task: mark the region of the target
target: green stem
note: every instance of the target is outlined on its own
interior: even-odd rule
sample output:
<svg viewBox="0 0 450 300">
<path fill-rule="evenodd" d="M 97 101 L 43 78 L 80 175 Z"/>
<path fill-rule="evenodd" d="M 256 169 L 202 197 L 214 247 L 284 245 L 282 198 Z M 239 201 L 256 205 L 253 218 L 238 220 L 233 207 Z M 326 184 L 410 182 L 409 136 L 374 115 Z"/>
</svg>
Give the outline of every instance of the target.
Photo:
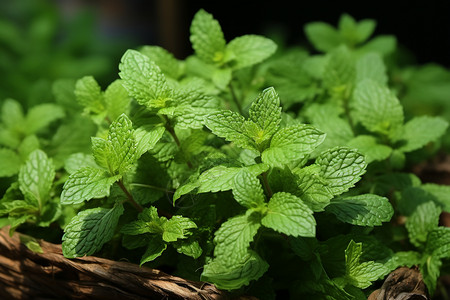
<svg viewBox="0 0 450 300">
<path fill-rule="evenodd" d="M 176 144 L 180 150 L 183 154 L 185 156 L 183 149 L 182 149 L 180 141 L 178 137 L 175 132 L 175 131 L 170 122 L 170 120 L 166 115 L 162 115 L 165 125 L 164 123 L 166 129 L 170 134 L 174 140 Z M 186 163 L 189 168 L 192 169 L 193 167 L 192 162 L 191 164 L 190 160 L 186 159 Z"/>
<path fill-rule="evenodd" d="M 237 108 L 239 113 L 242 115 L 243 115 L 243 111 L 240 103 L 237 97 L 233 87 L 230 80 L 229 86 L 228 84 L 232 97 L 232 99 L 235 104 Z"/>
<path fill-rule="evenodd" d="M 267 172 L 263 172 L 265 173 L 262 173 L 263 185 L 265 189 L 267 196 L 270 199 L 273 195 L 273 193 L 271 189 L 268 181 Z"/>
<path fill-rule="evenodd" d="M 123 183 L 122 179 L 117 182 L 117 183 L 121 189 L 127 197 L 127 200 L 140 212 L 144 211 L 143 210 L 143 207 L 138 203 L 136 202 L 131 194 L 127 189 Z"/>
</svg>

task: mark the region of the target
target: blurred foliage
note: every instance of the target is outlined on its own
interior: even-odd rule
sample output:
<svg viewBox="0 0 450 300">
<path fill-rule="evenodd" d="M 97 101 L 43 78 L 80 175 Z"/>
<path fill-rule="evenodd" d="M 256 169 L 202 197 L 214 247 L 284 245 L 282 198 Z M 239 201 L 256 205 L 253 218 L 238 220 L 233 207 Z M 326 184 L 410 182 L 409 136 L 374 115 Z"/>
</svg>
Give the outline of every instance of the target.
<svg viewBox="0 0 450 300">
<path fill-rule="evenodd" d="M 65 1 L 37 0 L 0 1 L 0 71 L 2 75 L 0 82 L 0 102 L 9 96 L 28 106 L 43 102 L 48 102 L 51 98 L 51 84 L 55 79 L 68 78 L 76 79 L 88 74 L 93 75 L 102 83 L 109 82 L 117 77 L 116 64 L 125 48 L 130 46 L 131 40 L 116 41 L 103 35 L 95 28 L 99 18 L 93 10 L 85 8 L 78 11 L 69 11 L 69 7 L 64 14 L 61 8 Z"/>
</svg>

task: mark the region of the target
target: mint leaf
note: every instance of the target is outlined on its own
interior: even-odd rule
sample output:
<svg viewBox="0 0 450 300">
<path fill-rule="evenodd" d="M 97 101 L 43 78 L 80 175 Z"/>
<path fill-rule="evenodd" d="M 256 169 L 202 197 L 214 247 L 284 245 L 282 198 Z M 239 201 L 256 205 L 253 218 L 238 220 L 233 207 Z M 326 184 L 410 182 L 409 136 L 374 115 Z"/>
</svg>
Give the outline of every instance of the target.
<svg viewBox="0 0 450 300">
<path fill-rule="evenodd" d="M 441 212 L 440 208 L 435 205 L 431 200 L 418 206 L 414 212 L 409 216 L 405 224 L 411 243 L 418 247 L 424 244 L 427 240 L 428 233 L 438 228 L 439 218 Z"/>
<path fill-rule="evenodd" d="M 12 176 L 18 173 L 22 162 L 20 157 L 12 150 L 4 148 L 0 148 L 0 165 L 2 166 L 0 169 L 0 177 L 7 177 Z"/>
<path fill-rule="evenodd" d="M 283 128 L 274 134 L 270 142 L 270 146 L 262 154 L 262 161 L 272 166 L 279 167 L 290 162 L 301 159 L 312 152 L 316 147 L 322 143 L 325 138 L 325 134 L 311 125 L 301 124 Z"/>
<path fill-rule="evenodd" d="M 241 261 L 247 254 L 249 246 L 261 225 L 258 219 L 251 215 L 241 215 L 229 219 L 221 225 L 221 226 L 215 233 L 214 244 L 215 242 L 214 254 L 216 258 L 220 258 L 220 260 L 226 262 L 230 266 Z"/>
<path fill-rule="evenodd" d="M 136 142 L 136 152 L 135 156 L 138 158 L 148 151 L 154 147 L 161 138 L 165 131 L 165 127 L 155 127 L 151 128 L 139 127 L 134 132 L 134 138 Z"/>
<path fill-rule="evenodd" d="M 183 63 L 175 58 L 172 53 L 169 52 L 165 49 L 161 47 L 157 46 L 142 46 L 139 51 L 148 57 L 157 64 L 165 75 L 170 77 L 174 79 L 178 79 L 182 75 L 183 69 Z"/>
<path fill-rule="evenodd" d="M 266 215 L 261 220 L 262 225 L 273 229 L 281 233 L 296 237 L 298 236 L 311 237 L 315 237 L 315 230 L 316 222 L 313 216 L 313 212 L 307 205 L 303 203 L 301 199 L 291 194 L 283 192 L 280 192 L 273 195 L 268 204 Z"/>
<path fill-rule="evenodd" d="M 239 147 L 251 150 L 257 150 L 255 143 L 247 134 L 244 126 L 245 118 L 235 112 L 229 111 L 220 111 L 215 113 L 209 114 L 205 119 L 205 126 L 211 130 L 214 134 L 227 140 L 235 143 Z"/>
<path fill-rule="evenodd" d="M 420 269 L 422 274 L 423 274 L 423 280 L 425 283 L 427 287 L 428 291 L 432 297 L 434 293 L 437 285 L 437 282 L 441 272 L 442 262 L 438 257 L 432 256 L 428 256 L 424 263 L 420 265 Z"/>
<path fill-rule="evenodd" d="M 450 227 L 439 227 L 428 233 L 427 241 L 425 249 L 425 252 L 435 257 L 440 259 L 445 258 L 450 258 Z"/>
<path fill-rule="evenodd" d="M 158 66 L 146 56 L 134 50 L 128 50 L 123 56 L 119 65 L 120 72 L 119 75 L 123 81 L 123 85 L 127 90 L 130 96 L 134 97 L 138 103 L 149 108 L 159 108 L 164 107 L 167 101 L 172 99 L 172 90 L 168 85 L 165 77 Z"/>
<path fill-rule="evenodd" d="M 36 150 L 30 154 L 28 159 L 21 168 L 19 174 L 19 186 L 26 199 L 37 206 L 41 210 L 49 198 L 50 192 L 55 176 L 55 170 L 52 162 L 42 150 Z"/>
<path fill-rule="evenodd" d="M 168 242 L 173 242 L 179 239 L 185 239 L 191 234 L 190 230 L 198 227 L 193 221 L 188 218 L 180 216 L 175 215 L 170 219 L 162 224 L 163 231 L 162 236 L 163 241 Z"/>
<path fill-rule="evenodd" d="M 110 195 L 110 186 L 115 182 L 121 178 L 121 175 L 110 176 L 106 171 L 90 167 L 85 167 L 78 170 L 70 175 L 67 181 L 65 182 L 61 196 L 61 204 L 75 204 L 84 202 L 94 198 L 102 198 Z"/>
<path fill-rule="evenodd" d="M 329 206 L 327 206 L 326 210 L 336 215 L 336 216 L 340 221 L 360 226 L 378 226 L 382 225 L 382 222 L 388 222 L 391 218 L 394 212 L 392 207 L 387 198 L 371 194 L 362 194 L 364 195 L 352 196 L 343 198 L 339 198 L 332 200 Z"/>
<path fill-rule="evenodd" d="M 243 35 L 245 36 L 238 37 L 230 41 L 228 45 L 226 46 L 226 50 L 231 52 L 233 57 L 232 66 L 234 69 L 238 69 L 250 66 L 258 63 L 264 60 L 272 55 L 277 49 L 277 45 L 271 40 L 267 38 L 261 36 L 255 35 Z"/>
<path fill-rule="evenodd" d="M 82 211 L 75 217 L 71 221 L 64 229 L 63 241 L 62 245 L 63 255 L 68 258 L 72 258 L 87 255 L 91 255 L 102 248 L 102 246 L 112 238 L 120 216 L 121 216 L 124 210 L 122 205 L 115 205 L 112 209 L 100 208 L 89 209 Z"/>
<path fill-rule="evenodd" d="M 198 242 L 198 241 L 192 239 L 188 239 L 186 240 L 182 240 L 171 245 L 173 245 L 174 246 L 178 253 L 185 254 L 183 255 L 189 256 L 195 259 L 199 258 L 203 252 L 203 251 Z"/>
<path fill-rule="evenodd" d="M 359 59 L 356 63 L 356 83 L 365 79 L 370 79 L 382 85 L 386 85 L 388 82 L 388 78 L 386 72 L 386 68 L 382 59 L 381 55 L 377 53 L 368 53 Z"/>
<path fill-rule="evenodd" d="M 79 169 L 85 167 L 89 167 L 96 168 L 98 167 L 92 155 L 90 155 L 83 153 L 75 153 L 71 155 L 66 159 L 64 167 L 66 171 L 70 174 L 75 172 Z"/>
<path fill-rule="evenodd" d="M 264 192 L 262 188 L 261 184 L 258 178 L 250 173 L 247 169 L 243 168 L 235 175 L 232 190 L 233 195 L 236 201 L 240 204 L 247 208 L 254 208 L 261 207 L 264 203 Z"/>
<path fill-rule="evenodd" d="M 339 99 L 348 99 L 352 90 L 356 74 L 354 58 L 348 48 L 344 46 L 342 46 L 330 52 L 323 74 L 323 85 L 332 97 Z"/>
<path fill-rule="evenodd" d="M 431 142 L 436 141 L 446 132 L 448 126 L 448 122 L 443 119 L 438 117 L 421 116 L 413 118 L 404 125 L 402 133 L 397 139 L 400 144 L 399 151 L 405 152 L 409 152 L 414 150 L 419 149 Z"/>
<path fill-rule="evenodd" d="M 45 103 L 47 104 L 42 104 L 35 106 L 28 110 L 25 120 L 24 128 L 27 135 L 37 132 L 43 128 L 47 127 L 51 123 L 56 120 L 63 118 L 65 115 L 63 108 L 57 105 L 49 103 Z"/>
<path fill-rule="evenodd" d="M 163 226 L 168 220 L 164 217 L 159 217 L 156 207 L 143 208 L 145 209 L 138 215 L 138 220 L 132 222 L 124 225 L 121 229 L 121 233 L 129 235 L 137 235 L 147 233 L 152 233 L 160 235 L 163 233 Z"/>
<path fill-rule="evenodd" d="M 447 212 L 450 212 L 450 199 L 448 196 L 450 193 L 450 186 L 446 185 L 442 185 L 430 183 L 425 183 L 420 186 L 421 189 L 424 190 L 432 196 L 434 202 L 439 205 L 442 209 L 443 210 Z"/>
<path fill-rule="evenodd" d="M 103 96 L 101 88 L 95 79 L 91 76 L 86 76 L 78 80 L 77 80 L 74 93 L 75 93 L 76 99 L 87 111 L 91 111 L 97 114 L 103 112 L 105 108 Z"/>
<path fill-rule="evenodd" d="M 323 22 L 312 22 L 307 24 L 306 24 L 304 28 L 306 36 L 316 49 L 323 52 L 327 52 L 338 46 L 343 42 L 339 33 L 335 28 L 328 24 Z"/>
<path fill-rule="evenodd" d="M 362 243 L 355 243 L 352 239 L 345 251 L 346 271 L 346 278 L 349 283 L 359 288 L 363 289 L 369 287 L 373 282 L 389 272 L 383 264 L 372 261 L 364 262 L 360 263 L 360 259 L 362 254 Z"/>
<path fill-rule="evenodd" d="M 392 152 L 392 148 L 386 145 L 379 144 L 377 140 L 374 136 L 366 135 L 358 135 L 358 136 L 349 141 L 347 144 L 348 147 L 355 148 L 364 155 L 365 161 L 369 164 L 374 161 L 380 161 L 384 160 L 388 158 Z"/>
<path fill-rule="evenodd" d="M 317 158 L 315 164 L 321 167 L 321 177 L 327 181 L 328 187 L 334 195 L 338 195 L 349 190 L 349 188 L 353 187 L 355 183 L 359 181 L 362 175 L 365 173 L 366 163 L 363 156 L 357 150 L 344 147 L 337 147 L 320 154 Z"/>
<path fill-rule="evenodd" d="M 390 91 L 388 87 L 377 82 L 371 79 L 366 79 L 357 83 L 356 87 L 353 94 L 353 98 L 351 105 L 354 110 L 355 119 L 358 121 L 368 130 L 375 133 L 380 133 L 389 136 L 393 136 L 402 127 L 404 118 L 403 113 L 403 109 L 397 97 Z"/>
<path fill-rule="evenodd" d="M 149 244 L 147 248 L 140 261 L 140 266 L 147 262 L 155 260 L 158 257 L 167 249 L 167 244 L 162 241 L 160 237 L 161 236 L 155 236 L 150 239 Z"/>
<path fill-rule="evenodd" d="M 280 100 L 278 95 L 273 87 L 271 87 L 264 90 L 259 94 L 257 98 L 252 104 L 249 110 L 249 119 L 258 126 L 258 131 L 257 138 L 253 139 L 259 144 L 263 141 L 271 138 L 277 131 L 279 127 L 281 120 L 281 113 Z"/>
<path fill-rule="evenodd" d="M 190 28 L 191 33 L 190 38 L 191 43 L 196 55 L 206 62 L 211 63 L 219 63 L 224 59 L 226 42 L 222 30 L 218 21 L 214 19 L 212 15 L 201 8 L 195 15 L 192 21 Z"/>
<path fill-rule="evenodd" d="M 219 289 L 230 290 L 234 290 L 249 284 L 253 280 L 257 280 L 268 270 L 269 266 L 255 251 L 248 251 L 247 254 L 238 261 L 231 265 L 219 259 L 214 259 L 204 266 L 204 269 L 201 275 L 201 280 L 214 283 Z"/>
<path fill-rule="evenodd" d="M 9 98 L 9 99 L 4 100 L 2 107 L 1 114 L 1 119 L 3 124 L 9 129 L 14 129 L 20 131 L 24 123 L 25 118 L 24 117 L 23 109 L 21 105 L 18 101 Z"/>
<path fill-rule="evenodd" d="M 128 94 L 127 90 L 123 86 L 122 80 L 116 80 L 110 84 L 107 88 L 104 93 L 104 101 L 106 105 L 106 109 L 108 113 L 108 115 L 111 120 L 115 120 L 122 114 L 128 113 L 128 109 L 130 104 L 131 99 Z"/>
</svg>

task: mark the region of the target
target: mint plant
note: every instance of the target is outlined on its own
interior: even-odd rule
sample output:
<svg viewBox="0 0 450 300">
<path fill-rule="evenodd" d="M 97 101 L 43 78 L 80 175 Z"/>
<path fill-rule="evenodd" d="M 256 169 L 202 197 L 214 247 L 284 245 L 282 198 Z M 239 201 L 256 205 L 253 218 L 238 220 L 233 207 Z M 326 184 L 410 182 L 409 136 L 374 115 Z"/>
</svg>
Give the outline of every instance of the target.
<svg viewBox="0 0 450 300">
<path fill-rule="evenodd" d="M 210 282 L 234 295 L 246 294 L 268 299 L 283 295 L 298 299 L 365 299 L 389 273 L 402 266 L 419 268 L 431 296 L 439 291 L 439 275 L 446 273 L 448 229 L 438 224 L 441 212 L 450 212 L 449 187 L 423 181 L 407 170 L 411 165 L 435 154 L 449 124 L 440 116 L 409 116 L 404 110 L 401 97 L 391 80 L 393 64 L 388 58 L 396 50 L 394 37 L 371 37 L 376 23 L 371 20 L 356 21 L 348 15 L 342 16 L 337 29 L 325 23 L 309 23 L 305 28 L 308 38 L 319 53 L 310 53 L 305 49 L 278 49 L 274 42 L 262 36 L 246 35 L 226 42 L 220 24 L 207 11 L 201 10 L 194 16 L 190 30 L 193 55 L 181 61 L 158 45 L 126 50 L 119 63 L 119 78 L 103 89 L 92 75 L 75 80 L 59 80 L 53 86 L 54 102 L 28 108 L 26 115 L 16 101 L 6 100 L 2 106 L 1 123 L 0 175 L 7 179 L 0 186 L 6 186 L 0 204 L 0 225 L 27 232 L 35 232 L 34 228 L 55 227 L 66 258 L 96 255 L 127 260 L 150 267 L 166 268 L 188 279 Z"/>
</svg>

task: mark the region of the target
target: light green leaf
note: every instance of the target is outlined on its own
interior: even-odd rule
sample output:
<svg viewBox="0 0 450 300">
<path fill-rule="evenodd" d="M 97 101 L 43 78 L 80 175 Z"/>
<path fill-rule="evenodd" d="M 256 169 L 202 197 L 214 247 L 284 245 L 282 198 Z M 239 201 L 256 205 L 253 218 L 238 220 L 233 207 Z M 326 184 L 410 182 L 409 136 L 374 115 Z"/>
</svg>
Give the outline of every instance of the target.
<svg viewBox="0 0 450 300">
<path fill-rule="evenodd" d="M 18 216 L 29 215 L 31 216 L 37 213 L 38 213 L 39 209 L 37 206 L 33 205 L 28 202 L 24 200 L 12 200 L 8 201 L 4 201 L 0 202 L 0 215 Z"/>
<path fill-rule="evenodd" d="M 215 245 L 214 253 L 215 257 L 220 259 L 220 261 L 225 262 L 230 266 L 240 262 L 247 254 L 249 246 L 261 225 L 258 219 L 251 215 L 241 215 L 229 219 L 221 225 L 221 227 L 216 231 L 214 241 Z"/>
<path fill-rule="evenodd" d="M 409 152 L 414 150 L 419 149 L 431 142 L 437 141 L 441 137 L 443 136 L 446 131 L 449 123 L 440 117 L 420 116 L 414 118 L 409 121 L 404 125 L 402 134 L 397 139 L 400 143 L 399 151 L 405 152 Z"/>
<path fill-rule="evenodd" d="M 165 49 L 161 47 L 157 46 L 143 46 L 139 51 L 148 57 L 157 64 L 165 75 L 170 77 L 174 79 L 178 79 L 181 75 L 183 71 L 183 66 L 182 62 L 176 59 L 173 54 L 169 52 Z"/>
<path fill-rule="evenodd" d="M 210 78 L 215 85 L 216 86 L 221 90 L 225 90 L 229 84 L 232 78 L 232 72 L 231 68 L 215 68 L 212 70 L 212 74 Z"/>
<path fill-rule="evenodd" d="M 303 203 L 301 199 L 291 194 L 283 192 L 280 192 L 273 195 L 268 204 L 267 214 L 261 220 L 262 225 L 274 229 L 274 230 L 284 234 L 296 237 L 300 236 L 307 237 L 315 237 L 315 230 L 316 222 L 313 216 L 313 212 L 307 205 Z"/>
<path fill-rule="evenodd" d="M 80 257 L 87 255 L 91 255 L 102 248 L 103 245 L 113 237 L 118 221 L 124 210 L 122 205 L 115 205 L 112 209 L 100 208 L 89 209 L 79 212 L 64 229 L 64 234 L 62 238 L 62 248 L 64 256 L 68 258 Z"/>
<path fill-rule="evenodd" d="M 29 135 L 23 139 L 17 150 L 20 156 L 20 157 L 23 161 L 27 160 L 29 155 L 34 151 L 40 148 L 40 144 L 39 140 L 37 136 L 33 134 L 34 135 Z"/>
<path fill-rule="evenodd" d="M 21 168 L 19 174 L 19 183 L 20 189 L 24 195 L 25 199 L 36 205 L 40 208 L 41 210 L 48 199 L 55 175 L 54 167 L 52 162 L 42 150 L 36 150 L 30 154 L 28 159 L 25 164 Z"/>
<path fill-rule="evenodd" d="M 425 249 L 425 252 L 437 258 L 450 258 L 450 227 L 438 227 L 432 231 L 428 234 L 427 241 Z"/>
<path fill-rule="evenodd" d="M 378 35 L 360 47 L 360 52 L 365 53 L 371 52 L 375 52 L 379 53 L 384 56 L 386 56 L 393 53 L 396 49 L 397 45 L 397 41 L 395 36 L 385 35 Z"/>
<path fill-rule="evenodd" d="M 255 143 L 245 132 L 244 124 L 245 120 L 242 116 L 235 112 L 229 111 L 220 111 L 215 113 L 209 114 L 205 119 L 205 126 L 209 128 L 214 134 L 220 137 L 224 138 L 228 141 L 234 142 L 238 146 L 246 149 L 253 150 L 257 150 Z"/>
<path fill-rule="evenodd" d="M 149 108 L 161 108 L 165 106 L 167 101 L 172 99 L 172 90 L 168 85 L 165 77 L 158 66 L 146 56 L 134 50 L 128 50 L 123 56 L 119 65 L 120 72 L 119 75 L 123 81 L 123 85 L 128 91 L 129 95 L 135 98 L 138 103 Z"/>
<path fill-rule="evenodd" d="M 255 251 L 248 251 L 248 253 L 237 262 L 230 265 L 225 261 L 216 258 L 204 266 L 204 269 L 201 275 L 201 280 L 214 283 L 219 289 L 230 290 L 234 290 L 249 284 L 253 280 L 257 280 L 268 270 L 269 266 Z"/>
<path fill-rule="evenodd" d="M 61 196 L 61 204 L 75 204 L 84 202 L 94 198 L 102 198 L 110 195 L 110 186 L 115 182 L 121 178 L 121 175 L 110 176 L 108 173 L 103 170 L 90 167 L 85 167 L 78 170 L 70 175 L 67 181 L 65 182 Z"/>
<path fill-rule="evenodd" d="M 197 225 L 193 221 L 188 218 L 180 216 L 175 215 L 170 219 L 162 224 L 163 231 L 162 236 L 163 241 L 168 242 L 173 242 L 179 239 L 186 239 L 191 233 L 191 229 L 197 228 Z"/>
<path fill-rule="evenodd" d="M 269 148 L 262 153 L 262 161 L 272 166 L 279 167 L 290 162 L 304 158 L 307 155 L 314 151 L 315 148 L 322 143 L 325 138 L 325 134 L 311 125 L 300 124 L 298 125 L 290 126 L 281 129 L 275 133 L 271 140 Z"/>
<path fill-rule="evenodd" d="M 100 113 L 104 111 L 105 107 L 103 95 L 101 88 L 95 79 L 91 76 L 86 76 L 78 80 L 77 80 L 74 93 L 78 102 L 89 111 L 93 111 L 95 113 Z"/>
<path fill-rule="evenodd" d="M 144 254 L 141 259 L 140 264 L 140 266 L 147 262 L 155 260 L 158 257 L 166 250 L 167 246 L 167 244 L 162 241 L 159 235 L 151 238 L 148 246 Z"/>
<path fill-rule="evenodd" d="M 328 60 L 325 66 L 323 77 L 323 85 L 332 97 L 340 99 L 348 99 L 352 90 L 354 84 L 354 80 L 356 75 L 354 58 L 348 48 L 344 46 L 342 46 L 332 51 L 328 56 Z"/>
<path fill-rule="evenodd" d="M 165 131 L 165 127 L 152 127 L 154 128 L 138 127 L 134 132 L 134 136 L 136 143 L 136 159 L 137 159 L 149 150 L 153 148 L 163 135 Z"/>
<path fill-rule="evenodd" d="M 13 150 L 4 148 L 0 148 L 0 166 L 1 164 L 0 173 L 0 177 L 7 177 L 12 176 L 18 173 L 22 162 L 20 157 Z"/>
<path fill-rule="evenodd" d="M 424 244 L 427 240 L 428 233 L 438 228 L 441 209 L 435 205 L 433 201 L 429 201 L 422 204 L 418 206 L 415 210 L 408 218 L 405 225 L 408 232 L 411 243 L 418 247 Z"/>
<path fill-rule="evenodd" d="M 372 283 L 374 281 L 389 272 L 383 264 L 371 261 L 360 263 L 360 259 L 362 254 L 362 243 L 355 243 L 352 239 L 345 251 L 346 269 L 346 278 L 350 284 L 362 289 L 369 287 Z"/>
<path fill-rule="evenodd" d="M 57 105 L 49 103 L 45 103 L 47 104 L 42 104 L 32 107 L 28 112 L 26 117 L 25 122 L 24 128 L 27 135 L 37 132 L 41 129 L 44 128 L 54 121 L 63 118 L 65 115 L 63 108 Z"/>
<path fill-rule="evenodd" d="M 450 212 L 450 186 L 446 185 L 442 185 L 430 183 L 425 183 L 420 186 L 421 189 L 432 195 L 433 201 L 443 209 L 441 210 L 447 211 L 445 212 Z"/>
<path fill-rule="evenodd" d="M 386 268 L 387 268 L 391 271 L 396 269 L 396 268 L 405 266 L 410 267 L 420 264 L 422 260 L 422 256 L 421 253 L 414 251 L 399 251 L 394 254 L 385 264 Z"/>
<path fill-rule="evenodd" d="M 347 191 L 350 188 L 354 186 L 354 184 L 360 180 L 361 176 L 365 173 L 365 169 L 367 165 L 364 159 L 364 156 L 360 154 L 357 150 L 344 147 L 336 147 L 320 154 L 315 163 L 317 165 L 321 167 L 321 177 L 326 180 L 330 189 L 335 196 Z"/>
<path fill-rule="evenodd" d="M 94 168 L 98 167 L 92 155 L 90 155 L 83 153 L 75 153 L 71 155 L 66 159 L 64 168 L 69 174 L 73 173 L 79 169 L 85 167 L 90 167 Z"/>
<path fill-rule="evenodd" d="M 442 262 L 438 257 L 434 256 L 430 256 L 426 258 L 425 262 L 421 265 L 420 266 L 421 273 L 423 274 L 423 280 L 425 283 L 427 287 L 429 293 L 431 297 L 433 297 L 437 284 L 438 279 L 440 275 L 442 266 Z"/>
<path fill-rule="evenodd" d="M 1 111 L 1 120 L 4 125 L 9 129 L 19 129 L 23 128 L 24 122 L 24 116 L 23 109 L 21 105 L 18 101 L 9 98 L 9 99 L 4 100 Z"/>
<path fill-rule="evenodd" d="M 354 116 L 366 129 L 372 132 L 379 133 L 389 136 L 393 136 L 403 125 L 403 109 L 397 97 L 390 91 L 388 87 L 377 82 L 371 79 L 366 79 L 357 83 L 356 87 L 353 94 L 351 105 L 354 110 Z"/>
<path fill-rule="evenodd" d="M 226 50 L 233 53 L 232 57 L 234 58 L 231 63 L 233 69 L 238 69 L 254 65 L 258 63 L 263 61 L 272 55 L 277 49 L 277 45 L 271 40 L 262 36 L 254 35 L 245 35 L 236 38 L 230 41 L 230 43 L 226 46 Z"/>
<path fill-rule="evenodd" d="M 168 220 L 164 217 L 159 217 L 157 210 L 155 207 L 144 208 L 144 209 L 138 216 L 138 220 L 132 222 L 124 225 L 121 229 L 121 233 L 129 235 L 137 235 L 146 233 L 150 233 L 157 234 L 161 236 L 163 232 L 163 226 Z"/>
<path fill-rule="evenodd" d="M 250 173 L 247 169 L 243 168 L 234 176 L 232 191 L 234 197 L 237 202 L 247 208 L 254 208 L 261 207 L 264 203 L 264 192 L 262 188 L 261 184 L 258 178 Z"/>
<path fill-rule="evenodd" d="M 256 99 L 252 104 L 249 110 L 249 119 L 258 126 L 258 135 L 252 138 L 259 144 L 264 141 L 271 138 L 275 134 L 279 128 L 279 125 L 281 121 L 281 113 L 280 100 L 278 95 L 273 87 L 269 87 L 261 92 Z"/>
<path fill-rule="evenodd" d="M 332 200 L 329 206 L 327 206 L 326 210 L 336 215 L 336 216 L 340 221 L 360 226 L 378 226 L 382 225 L 382 222 L 388 222 L 391 218 L 394 212 L 392 207 L 387 198 L 371 194 L 364 194 L 362 195 L 352 196 L 343 198 L 339 198 Z"/>
<path fill-rule="evenodd" d="M 206 62 L 211 63 L 219 63 L 223 61 L 226 42 L 219 22 L 213 18 L 213 16 L 201 8 L 195 15 L 190 26 L 190 40 L 196 55 Z"/>
<path fill-rule="evenodd" d="M 107 88 L 104 93 L 104 99 L 106 107 L 110 120 L 115 120 L 122 114 L 127 114 L 131 100 L 126 89 L 123 86 L 122 80 L 116 80 L 110 84 Z"/>
<path fill-rule="evenodd" d="M 370 79 L 382 85 L 386 85 L 388 82 L 388 78 L 386 72 L 386 68 L 384 64 L 383 60 L 380 54 L 376 53 L 368 53 L 359 59 L 356 63 L 356 83 L 365 79 Z"/>
<path fill-rule="evenodd" d="M 364 155 L 365 161 L 369 164 L 374 161 L 380 161 L 384 160 L 388 158 L 392 152 L 392 148 L 386 145 L 379 144 L 377 140 L 374 136 L 368 135 L 358 135 L 358 136 L 349 141 L 347 144 L 348 147 L 359 149 L 357 150 Z"/>
<path fill-rule="evenodd" d="M 306 36 L 316 49 L 323 52 L 327 52 L 335 48 L 343 42 L 339 33 L 335 28 L 328 24 L 323 22 L 312 22 L 307 24 L 306 24 L 304 28 Z"/>
<path fill-rule="evenodd" d="M 208 170 L 202 173 L 199 178 L 197 182 L 198 189 L 198 193 L 213 192 L 224 191 L 229 190 L 233 188 L 235 178 L 237 175 L 243 168 L 235 167 L 226 167 L 222 165 L 219 165 Z M 269 166 L 265 164 L 255 164 L 255 165 L 244 167 L 251 175 L 255 177 L 268 170 Z"/>
</svg>

